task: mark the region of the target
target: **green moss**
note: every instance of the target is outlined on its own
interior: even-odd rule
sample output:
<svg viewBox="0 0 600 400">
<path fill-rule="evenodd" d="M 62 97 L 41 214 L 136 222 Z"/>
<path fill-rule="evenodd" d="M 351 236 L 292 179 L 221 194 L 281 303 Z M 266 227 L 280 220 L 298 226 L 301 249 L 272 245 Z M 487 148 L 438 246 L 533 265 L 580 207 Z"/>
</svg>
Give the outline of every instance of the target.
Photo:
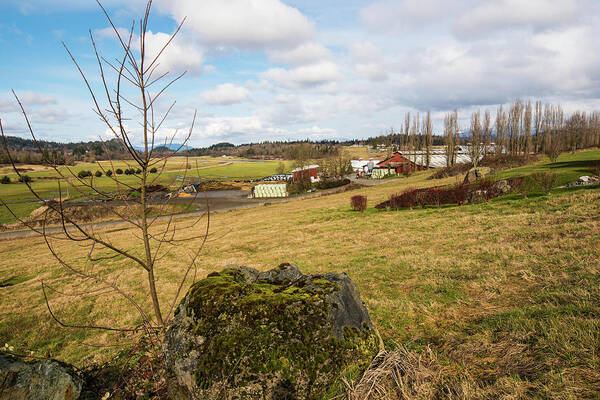
<svg viewBox="0 0 600 400">
<path fill-rule="evenodd" d="M 343 340 L 338 340 L 333 334 L 329 320 L 329 305 L 326 296 L 339 289 L 337 284 L 321 278 L 290 283 L 273 284 L 265 282 L 246 283 L 238 270 L 228 269 L 211 275 L 191 287 L 188 306 L 193 310 L 195 318 L 194 333 L 206 339 L 198 350 L 202 356 L 194 377 L 199 388 L 207 389 L 217 382 L 224 383 L 230 388 L 243 388 L 252 385 L 264 386 L 266 382 L 276 382 L 280 389 L 310 399 L 324 393 L 349 370 L 365 369 L 378 350 L 378 342 L 372 329 L 344 329 Z"/>
</svg>

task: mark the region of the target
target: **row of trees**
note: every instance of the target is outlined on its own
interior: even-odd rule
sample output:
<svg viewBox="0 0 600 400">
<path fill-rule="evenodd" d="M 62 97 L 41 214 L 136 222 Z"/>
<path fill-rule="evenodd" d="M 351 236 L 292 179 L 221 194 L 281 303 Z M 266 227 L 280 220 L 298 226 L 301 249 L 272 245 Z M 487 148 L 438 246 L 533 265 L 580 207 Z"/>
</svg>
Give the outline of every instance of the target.
<svg viewBox="0 0 600 400">
<path fill-rule="evenodd" d="M 414 116 L 409 112 L 405 114 L 405 121 L 398 132 L 392 126 L 386 134 L 370 139 L 369 143 L 386 145 L 389 155 L 395 151 L 402 151 L 412 161 L 420 159 L 425 167 L 429 168 L 434 146 L 443 145 L 447 166 L 452 166 L 456 164 L 461 145 L 466 146 L 470 157 L 475 164 L 486 154 L 505 154 L 527 156 L 534 154 L 545 154 L 555 161 L 562 152 L 600 146 L 600 112 L 588 112 L 576 111 L 568 115 L 560 105 L 544 104 L 540 101 L 527 101 L 517 100 L 506 108 L 502 105 L 498 107 L 494 118 L 489 110 L 473 112 L 471 116 L 469 126 L 461 126 L 458 110 L 447 113 L 444 118 L 443 136 L 433 135 L 430 111 L 423 116 L 418 113 Z"/>
<path fill-rule="evenodd" d="M 497 109 L 494 124 L 488 109 L 482 116 L 481 111 L 474 112 L 471 116 L 470 129 L 467 141 L 471 157 L 475 164 L 481 155 L 488 153 L 529 156 L 533 154 L 545 154 L 554 162 L 562 152 L 568 151 L 575 152 L 576 150 L 600 146 L 600 112 L 587 113 L 580 111 L 576 111 L 570 114 L 565 113 L 561 105 L 544 104 L 540 100 L 536 102 L 517 100 L 506 109 L 501 104 Z M 452 148 L 455 129 L 451 126 L 457 119 L 457 111 L 445 117 L 449 122 L 445 124 L 445 138 Z M 490 147 L 493 139 L 494 146 Z M 496 134 L 491 135 L 494 129 Z"/>
<path fill-rule="evenodd" d="M 441 144 L 441 138 L 433 135 L 433 126 L 430 110 L 422 118 L 418 112 L 414 117 L 409 111 L 405 116 L 405 121 L 399 131 L 395 131 L 393 127 L 390 128 L 389 133 L 385 136 L 384 143 L 388 151 L 388 158 L 394 151 L 400 151 L 408 155 L 412 162 L 416 161 L 416 152 L 423 152 L 423 160 L 426 167 L 429 168 L 431 161 L 431 156 L 433 153 L 433 146 Z"/>
</svg>

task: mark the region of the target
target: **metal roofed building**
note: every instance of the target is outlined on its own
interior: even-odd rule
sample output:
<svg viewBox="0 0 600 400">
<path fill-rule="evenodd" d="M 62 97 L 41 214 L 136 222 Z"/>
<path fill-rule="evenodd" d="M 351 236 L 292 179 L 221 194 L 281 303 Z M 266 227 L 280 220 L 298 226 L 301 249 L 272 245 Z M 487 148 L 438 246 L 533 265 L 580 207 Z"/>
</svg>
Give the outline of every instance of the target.
<svg viewBox="0 0 600 400">
<path fill-rule="evenodd" d="M 308 180 L 309 179 L 313 182 L 319 181 L 318 172 L 319 165 L 314 164 L 306 166 L 300 167 L 293 170 L 292 169 L 293 183 L 304 179 Z"/>
<path fill-rule="evenodd" d="M 405 167 L 410 166 L 410 172 L 427 168 L 427 155 L 425 151 L 413 151 L 411 152 L 396 152 L 389 158 L 377 164 L 377 168 L 391 168 L 395 169 L 397 173 L 402 173 Z M 439 151 L 430 153 L 430 157 L 429 168 L 443 168 L 447 166 L 447 158 L 445 152 L 440 152 Z M 471 162 L 471 158 L 469 154 L 462 152 L 457 153 L 455 162 L 458 164 Z"/>
</svg>

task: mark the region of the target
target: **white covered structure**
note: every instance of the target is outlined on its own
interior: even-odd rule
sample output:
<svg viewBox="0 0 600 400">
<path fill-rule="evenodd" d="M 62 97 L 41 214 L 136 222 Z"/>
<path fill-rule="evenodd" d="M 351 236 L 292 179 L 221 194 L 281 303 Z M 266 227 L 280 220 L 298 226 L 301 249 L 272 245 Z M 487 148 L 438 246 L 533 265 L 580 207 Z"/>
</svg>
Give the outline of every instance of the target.
<svg viewBox="0 0 600 400">
<path fill-rule="evenodd" d="M 403 157 L 418 165 L 422 167 L 426 167 L 427 163 L 427 156 L 425 151 L 414 151 L 412 152 L 402 152 Z M 430 153 L 430 159 L 429 168 L 443 168 L 447 166 L 447 158 L 445 152 L 440 152 L 439 151 Z M 468 153 L 459 151 L 456 155 L 455 163 L 458 164 L 471 163 L 471 158 Z M 483 153 L 480 157 L 480 159 L 483 158 Z"/>
<path fill-rule="evenodd" d="M 377 165 L 380 161 L 381 160 L 376 160 L 372 159 L 368 160 L 358 159 L 360 160 L 351 160 L 351 164 L 352 168 L 355 173 L 360 173 L 362 172 L 367 173 L 372 171 Z"/>
<path fill-rule="evenodd" d="M 253 198 L 279 198 L 288 196 L 287 189 L 287 184 L 258 184 L 253 189 Z"/>
</svg>

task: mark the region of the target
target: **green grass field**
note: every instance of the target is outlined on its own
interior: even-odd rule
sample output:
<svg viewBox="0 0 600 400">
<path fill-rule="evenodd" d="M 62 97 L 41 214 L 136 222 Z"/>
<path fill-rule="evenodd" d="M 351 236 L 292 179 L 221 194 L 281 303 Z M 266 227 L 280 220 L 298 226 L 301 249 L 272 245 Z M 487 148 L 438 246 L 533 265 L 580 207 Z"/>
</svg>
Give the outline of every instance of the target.
<svg viewBox="0 0 600 400">
<path fill-rule="evenodd" d="M 283 262 L 296 262 L 304 273 L 346 272 L 357 285 L 388 349 L 404 348 L 417 362 L 404 378 L 409 384 L 404 399 L 460 398 L 469 399 L 597 399 L 600 390 L 600 188 L 596 186 L 553 190 L 549 196 L 537 191 L 524 198 L 514 193 L 486 203 L 395 211 L 375 211 L 372 206 L 409 187 L 422 187 L 456 182 L 456 178 L 432 181 L 426 179 L 430 172 L 419 172 L 408 178 L 401 178 L 376 186 L 345 193 L 212 215 L 211 235 L 199 262 L 198 279 L 229 264 L 248 265 L 265 271 Z M 77 290 L 83 282 L 65 271 L 50 257 L 41 238 L 0 240 L 0 343 L 9 343 L 15 350 L 56 357 L 82 366 L 111 359 L 117 349 L 97 345 L 118 343 L 124 336 L 93 331 L 61 328 L 49 317 L 40 289 L 40 279 L 53 284 L 60 290 Z M 105 297 L 66 298 L 54 293 L 49 299 L 60 317 L 72 323 L 129 324 L 137 322 L 138 315 L 117 298 Z M 561 183 L 588 173 L 587 165 L 600 158 L 598 150 L 562 155 L 557 166 L 544 161 L 535 165 L 504 172 L 500 176 L 521 176 L 537 170 L 551 170 L 559 174 Z M 150 310 L 139 272 L 123 259 L 113 259 L 97 265 L 109 277 L 117 277 L 124 288 Z M 185 248 L 181 248 L 165 258 L 157 268 L 160 297 L 164 304 L 175 292 Z M 69 262 L 86 264 L 86 249 L 65 241 L 57 247 Z M 134 252 L 143 250 L 128 230 L 106 232 L 115 243 L 127 243 Z M 350 211 L 349 198 L 356 193 L 368 196 L 369 209 L 363 214 Z"/>
<path fill-rule="evenodd" d="M 255 162 L 251 161 L 233 161 L 221 158 L 198 157 L 194 158 L 174 157 L 167 164 L 162 174 L 150 175 L 150 179 L 158 178 L 153 183 L 168 186 L 175 186 L 179 184 L 177 177 L 185 177 L 187 182 L 195 182 L 205 179 L 226 180 L 224 179 L 241 180 L 261 178 L 276 173 L 280 161 Z M 13 212 L 21 218 L 27 216 L 30 212 L 39 207 L 39 203 L 21 203 L 28 200 L 36 200 L 24 183 L 17 183 L 18 177 L 9 165 L 0 168 L 0 176 L 6 175 L 10 177 L 13 183 L 5 185 L 0 185 L 0 200 L 10 204 Z M 33 178 L 32 187 L 43 199 L 57 198 L 59 194 L 58 182 L 55 178 L 59 176 L 53 169 L 36 166 L 19 166 L 19 168 L 35 168 L 37 170 L 23 173 Z M 117 186 L 113 179 L 105 175 L 99 178 L 93 177 L 94 186 L 99 190 L 105 192 L 113 192 L 117 190 Z M 100 161 L 104 169 L 124 169 L 136 166 L 132 162 L 116 161 L 112 163 L 105 161 Z M 70 168 L 75 173 L 85 170 L 96 171 L 102 169 L 95 163 L 80 163 Z M 83 195 L 63 181 L 61 185 L 63 195 L 73 199 L 79 198 Z M 5 208 L 0 206 L 0 224 L 7 224 L 15 222 L 15 217 Z M 123 174 L 118 176 L 120 182 L 135 187 L 139 187 L 139 177 L 132 175 L 128 176 Z M 71 176 L 66 167 L 60 167 L 61 172 L 66 176 Z M 79 188 L 84 189 L 74 178 L 69 180 Z M 291 162 L 287 161 L 285 165 L 287 170 L 291 170 Z M 185 165 L 190 165 L 189 170 Z M 85 178 L 89 182 L 91 178 Z"/>
</svg>

